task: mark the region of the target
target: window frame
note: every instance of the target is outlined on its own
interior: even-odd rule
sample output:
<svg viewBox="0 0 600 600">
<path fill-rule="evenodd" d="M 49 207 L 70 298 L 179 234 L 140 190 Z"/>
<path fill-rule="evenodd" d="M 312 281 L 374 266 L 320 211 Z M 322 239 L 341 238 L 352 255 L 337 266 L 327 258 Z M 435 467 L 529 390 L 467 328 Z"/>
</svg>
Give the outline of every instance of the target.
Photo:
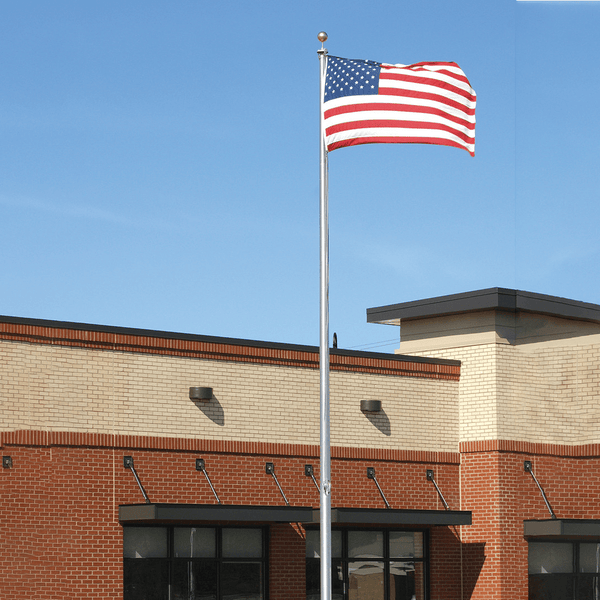
<svg viewBox="0 0 600 600">
<path fill-rule="evenodd" d="M 222 564 L 227 563 L 260 563 L 262 587 L 262 600 L 269 600 L 269 527 L 265 525 L 257 525 L 199 524 L 171 524 L 157 523 L 152 525 L 144 524 L 135 524 L 123 526 L 123 536 L 125 536 L 125 530 L 137 528 L 162 528 L 167 530 L 167 548 L 166 557 L 156 558 L 135 558 L 123 556 L 123 568 L 124 600 L 129 600 L 125 588 L 126 571 L 128 563 L 138 563 L 142 561 L 150 561 L 154 564 L 167 564 L 168 580 L 166 598 L 170 598 L 171 590 L 174 585 L 174 579 L 175 564 L 209 562 L 216 565 L 216 599 L 221 600 L 222 596 Z M 175 557 L 175 529 L 215 529 L 215 557 Z M 231 529 L 244 530 L 261 530 L 261 557 L 245 557 L 223 556 L 223 531 Z"/>
<path fill-rule="evenodd" d="M 334 575 L 334 565 L 340 561 L 343 569 L 343 600 L 348 600 L 349 594 L 349 577 L 348 564 L 365 559 L 349 556 L 348 539 L 348 532 L 383 532 L 383 557 L 370 559 L 374 562 L 382 562 L 384 566 L 383 571 L 383 595 L 385 600 L 390 600 L 390 564 L 398 562 L 412 562 L 421 564 L 423 569 L 423 600 L 430 600 L 430 574 L 429 529 L 413 528 L 381 527 L 365 527 L 333 526 L 332 531 L 341 531 L 342 535 L 341 545 L 342 551 L 342 557 L 332 557 L 332 580 Z M 423 554 L 422 558 L 408 557 L 390 557 L 390 534 L 395 532 L 404 533 L 421 533 L 423 537 Z M 318 570 L 320 570 L 320 558 L 306 557 L 305 559 L 307 572 L 309 565 L 319 565 Z M 319 527 L 306 527 L 306 531 L 319 531 Z M 308 594 L 308 576 L 306 594 Z"/>
<path fill-rule="evenodd" d="M 552 580 L 556 581 L 569 578 L 571 581 L 571 596 L 568 600 L 572 600 L 578 597 L 580 589 L 580 582 L 587 580 L 596 580 L 596 585 L 600 587 L 600 572 L 581 572 L 581 550 L 580 546 L 583 544 L 600 544 L 600 539 L 571 539 L 567 538 L 553 539 L 541 539 L 528 540 L 528 597 L 531 598 L 532 581 Z M 572 564 L 571 571 L 567 573 L 531 573 L 529 570 L 529 553 L 531 546 L 536 544 L 569 544 L 572 548 Z"/>
</svg>

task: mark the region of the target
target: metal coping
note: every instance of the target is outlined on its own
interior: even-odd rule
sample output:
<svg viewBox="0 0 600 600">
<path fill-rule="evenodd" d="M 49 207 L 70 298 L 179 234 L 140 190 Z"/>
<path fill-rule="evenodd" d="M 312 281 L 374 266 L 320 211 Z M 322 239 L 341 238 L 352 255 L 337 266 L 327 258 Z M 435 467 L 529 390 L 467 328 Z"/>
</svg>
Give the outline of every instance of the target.
<svg viewBox="0 0 600 600">
<path fill-rule="evenodd" d="M 600 305 L 531 292 L 500 288 L 486 289 L 378 307 L 367 309 L 367 323 L 398 323 L 402 320 L 408 320 L 488 310 L 497 310 L 514 313 L 524 311 L 572 319 L 590 321 L 600 323 Z"/>
<path fill-rule="evenodd" d="M 128 524 L 137 523 L 189 522 L 204 521 L 266 522 L 303 522 L 312 519 L 313 507 L 219 505 L 191 504 L 135 504 L 137 505 L 119 505 L 119 522 Z"/>
<path fill-rule="evenodd" d="M 95 332 L 117 335 L 188 341 L 192 342 L 240 346 L 319 354 L 319 346 L 298 345 L 289 343 L 264 341 L 180 333 L 163 331 L 100 325 L 30 318 L 26 318 L 0 315 L 0 323 L 6 323 L 24 326 Z M 391 353 L 386 353 L 330 348 L 329 355 L 367 358 L 418 363 L 453 365 L 460 365 L 460 361 L 445 359 L 402 355 Z"/>
<path fill-rule="evenodd" d="M 553 539 L 560 538 L 600 538 L 600 520 L 588 519 L 548 519 L 546 520 L 528 520 L 524 521 L 524 536 L 527 538 L 549 538 Z"/>
</svg>

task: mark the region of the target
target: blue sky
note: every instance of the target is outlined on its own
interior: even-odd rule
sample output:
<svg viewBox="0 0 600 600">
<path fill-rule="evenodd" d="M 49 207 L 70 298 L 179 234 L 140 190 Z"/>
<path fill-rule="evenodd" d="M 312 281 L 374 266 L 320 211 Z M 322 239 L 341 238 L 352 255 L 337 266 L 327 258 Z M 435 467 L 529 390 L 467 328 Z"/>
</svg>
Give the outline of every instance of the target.
<svg viewBox="0 0 600 600">
<path fill-rule="evenodd" d="M 552 294 L 600 304 L 599 168 L 600 144 L 600 40 L 600 2 L 517 2 L 513 0 L 459 0 L 298 2 L 117 1 L 9 0 L 0 5 L 0 226 L 0 314 L 314 345 L 319 341 L 318 31 L 326 30 L 330 55 L 407 64 L 428 60 L 457 61 L 477 92 L 476 157 L 455 148 L 420 145 L 370 145 L 338 149 L 329 156 L 330 248 L 330 333 L 337 332 L 340 347 L 391 352 L 398 344 L 398 328 L 366 323 L 366 308 L 495 286 Z"/>
</svg>

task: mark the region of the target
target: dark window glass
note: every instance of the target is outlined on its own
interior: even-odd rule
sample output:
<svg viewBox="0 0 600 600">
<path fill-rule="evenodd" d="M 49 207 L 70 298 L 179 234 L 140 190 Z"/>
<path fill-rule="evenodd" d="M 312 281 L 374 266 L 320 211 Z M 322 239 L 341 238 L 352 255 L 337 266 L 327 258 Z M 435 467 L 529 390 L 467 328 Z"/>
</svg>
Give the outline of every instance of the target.
<svg viewBox="0 0 600 600">
<path fill-rule="evenodd" d="M 263 597 L 262 567 L 260 563 L 250 562 L 224 562 L 222 566 L 222 575 L 221 580 L 223 600 L 261 600 Z"/>
<path fill-rule="evenodd" d="M 416 598 L 423 600 L 422 591 L 422 585 L 420 591 L 422 595 L 416 596 L 415 575 L 415 562 L 392 562 L 390 565 L 389 576 L 390 600 L 413 600 Z M 422 574 L 421 566 L 419 563 L 419 573 Z"/>
<path fill-rule="evenodd" d="M 332 594 L 334 600 L 426 600 L 426 536 L 423 532 L 357 529 L 332 530 L 332 545 L 337 551 L 332 553 Z M 307 534 L 306 567 L 306 600 L 320 600 L 320 591 L 319 530 L 308 530 Z"/>
<path fill-rule="evenodd" d="M 556 574 L 551 576 L 539 575 L 529 575 L 529 600 L 573 600 L 573 576 L 566 574 Z"/>
<path fill-rule="evenodd" d="M 263 544 L 264 537 L 262 528 L 180 527 L 126 527 L 124 531 L 124 600 L 264 600 L 265 593 L 266 553 Z"/>
<path fill-rule="evenodd" d="M 172 588 L 172 600 L 217 600 L 217 563 L 214 561 L 208 561 L 198 560 L 196 561 L 174 561 L 173 565 Z"/>
<path fill-rule="evenodd" d="M 320 600 L 320 560 L 307 560 L 306 569 L 306 596 L 307 600 Z M 332 559 L 332 600 L 344 600 L 344 568 L 341 560 L 337 559 Z"/>
<path fill-rule="evenodd" d="M 143 600 L 168 600 L 169 570 L 168 562 L 155 559 L 124 559 L 124 598 L 128 599 Z"/>
<path fill-rule="evenodd" d="M 600 543 L 579 543 L 580 554 L 579 567 L 578 572 L 585 573 L 600 573 Z"/>
<path fill-rule="evenodd" d="M 579 600 L 596 600 L 600 599 L 600 590 L 598 577 L 592 576 L 583 576 L 577 578 L 577 591 L 575 597 Z"/>
<path fill-rule="evenodd" d="M 529 600 L 600 600 L 600 591 L 597 572 L 600 573 L 600 543 L 594 542 L 561 542 L 530 542 L 529 547 Z"/>
</svg>

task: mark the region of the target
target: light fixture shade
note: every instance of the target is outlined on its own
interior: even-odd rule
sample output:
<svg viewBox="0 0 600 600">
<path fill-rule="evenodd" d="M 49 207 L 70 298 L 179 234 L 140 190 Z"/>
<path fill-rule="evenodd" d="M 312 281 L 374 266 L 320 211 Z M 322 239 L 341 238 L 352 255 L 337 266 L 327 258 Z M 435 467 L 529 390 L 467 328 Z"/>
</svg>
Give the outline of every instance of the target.
<svg viewBox="0 0 600 600">
<path fill-rule="evenodd" d="M 212 399 L 213 395 L 213 387 L 189 387 L 189 397 L 191 400 L 208 401 Z"/>
<path fill-rule="evenodd" d="M 381 412 L 382 408 L 382 402 L 379 400 L 361 400 L 360 406 L 362 411 L 366 413 L 370 413 Z"/>
</svg>

